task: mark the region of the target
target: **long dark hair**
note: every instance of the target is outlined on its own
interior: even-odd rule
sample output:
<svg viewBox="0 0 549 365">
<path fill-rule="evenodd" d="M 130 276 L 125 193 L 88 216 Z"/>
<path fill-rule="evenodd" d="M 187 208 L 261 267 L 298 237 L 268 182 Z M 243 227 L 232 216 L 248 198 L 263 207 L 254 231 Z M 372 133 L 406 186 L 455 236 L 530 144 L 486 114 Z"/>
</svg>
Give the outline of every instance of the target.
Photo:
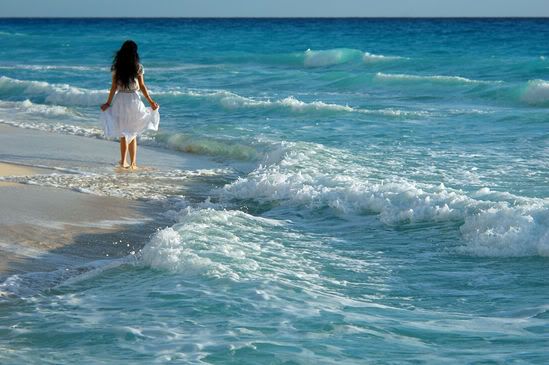
<svg viewBox="0 0 549 365">
<path fill-rule="evenodd" d="M 137 51 L 139 46 L 132 40 L 127 40 L 116 53 L 112 61 L 111 71 L 115 71 L 116 81 L 124 87 L 129 88 L 132 81 L 137 77 L 140 58 Z"/>
</svg>

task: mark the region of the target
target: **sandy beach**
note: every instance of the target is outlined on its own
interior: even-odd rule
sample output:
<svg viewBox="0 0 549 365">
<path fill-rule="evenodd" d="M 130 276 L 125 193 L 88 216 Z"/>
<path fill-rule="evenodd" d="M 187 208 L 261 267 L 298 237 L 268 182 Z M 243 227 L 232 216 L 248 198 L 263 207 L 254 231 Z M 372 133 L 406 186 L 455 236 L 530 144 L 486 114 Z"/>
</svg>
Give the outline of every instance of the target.
<svg viewBox="0 0 549 365">
<path fill-rule="evenodd" d="M 0 236 L 0 276 L 49 271 L 81 266 L 91 261 L 107 258 L 119 258 L 134 254 L 146 243 L 152 233 L 170 223 L 170 219 L 163 214 L 164 200 L 159 195 L 188 189 L 190 185 L 199 183 L 196 178 L 192 181 L 181 174 L 177 184 L 159 181 L 156 186 L 151 184 L 151 173 L 155 173 L 155 177 L 165 171 L 172 174 L 206 168 L 221 168 L 215 163 L 205 158 L 148 147 L 139 148 L 140 172 L 130 172 L 116 168 L 118 143 L 110 141 L 18 128 L 0 124 Z M 139 185 L 140 180 L 148 183 Z"/>
</svg>

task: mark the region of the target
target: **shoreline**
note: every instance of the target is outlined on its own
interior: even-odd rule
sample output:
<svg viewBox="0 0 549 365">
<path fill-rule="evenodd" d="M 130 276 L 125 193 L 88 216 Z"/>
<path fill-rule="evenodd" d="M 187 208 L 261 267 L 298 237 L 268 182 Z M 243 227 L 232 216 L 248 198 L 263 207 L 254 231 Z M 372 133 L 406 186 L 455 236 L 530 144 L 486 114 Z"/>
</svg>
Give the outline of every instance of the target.
<svg viewBox="0 0 549 365">
<path fill-rule="evenodd" d="M 204 157 L 141 146 L 138 153 L 138 167 L 141 160 L 142 169 L 135 172 L 117 170 L 115 166 L 119 143 L 87 137 L 74 136 L 21 128 L 0 124 L 0 233 L 0 287 L 12 275 L 23 276 L 30 273 L 76 269 L 77 276 L 90 263 L 99 260 L 118 259 L 136 254 L 147 243 L 154 232 L 174 223 L 166 211 L 172 208 L 167 201 L 174 198 L 184 199 L 196 192 L 199 196 L 208 192 L 212 176 L 194 172 L 202 168 L 211 169 L 222 168 L 222 165 Z M 11 294 L 3 286 L 0 290 L 0 297 Z M 58 282 L 45 283 L 37 290 L 43 290 Z"/>
</svg>

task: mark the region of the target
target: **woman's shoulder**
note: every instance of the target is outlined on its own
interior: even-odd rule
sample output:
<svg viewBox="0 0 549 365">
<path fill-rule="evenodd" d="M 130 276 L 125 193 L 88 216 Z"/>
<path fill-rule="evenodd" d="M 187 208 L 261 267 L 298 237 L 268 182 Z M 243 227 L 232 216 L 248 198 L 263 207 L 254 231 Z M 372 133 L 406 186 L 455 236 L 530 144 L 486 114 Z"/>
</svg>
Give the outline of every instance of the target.
<svg viewBox="0 0 549 365">
<path fill-rule="evenodd" d="M 142 64 L 140 62 L 138 65 L 138 69 L 137 71 L 138 75 L 143 75 L 144 73 L 144 68 Z"/>
</svg>

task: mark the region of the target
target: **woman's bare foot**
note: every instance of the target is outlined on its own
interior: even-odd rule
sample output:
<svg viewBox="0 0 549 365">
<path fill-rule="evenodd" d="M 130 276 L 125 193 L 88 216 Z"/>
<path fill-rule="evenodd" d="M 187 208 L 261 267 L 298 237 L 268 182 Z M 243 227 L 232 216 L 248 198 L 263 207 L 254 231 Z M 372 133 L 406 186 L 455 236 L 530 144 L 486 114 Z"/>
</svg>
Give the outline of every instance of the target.
<svg viewBox="0 0 549 365">
<path fill-rule="evenodd" d="M 136 164 L 131 164 L 129 167 L 130 169 L 134 171 L 138 170 L 138 168 Z"/>
<path fill-rule="evenodd" d="M 128 168 L 131 166 L 125 161 L 119 161 L 118 164 L 119 167 L 122 168 Z"/>
</svg>

